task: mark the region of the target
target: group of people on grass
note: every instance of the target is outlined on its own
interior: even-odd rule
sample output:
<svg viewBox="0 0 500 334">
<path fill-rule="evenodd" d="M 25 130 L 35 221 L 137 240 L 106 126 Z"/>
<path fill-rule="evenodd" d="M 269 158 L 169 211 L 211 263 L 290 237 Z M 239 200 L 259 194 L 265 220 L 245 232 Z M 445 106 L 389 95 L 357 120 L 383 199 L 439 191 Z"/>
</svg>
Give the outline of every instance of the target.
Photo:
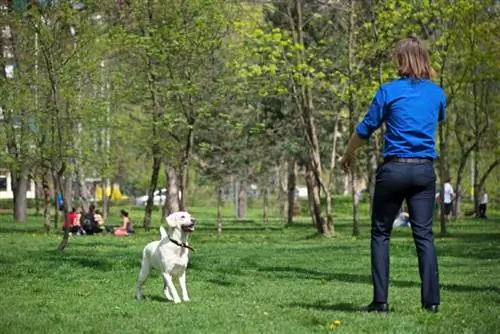
<svg viewBox="0 0 500 334">
<path fill-rule="evenodd" d="M 446 221 L 450 221 L 450 219 L 453 207 L 453 203 L 459 195 L 455 192 L 451 183 L 451 178 L 447 178 L 444 184 L 443 195 L 444 195 L 442 200 L 444 204 L 444 213 Z M 487 218 L 486 213 L 488 201 L 488 194 L 484 188 L 480 190 L 479 199 L 479 218 Z M 438 206 L 441 202 L 441 196 L 440 192 L 436 192 L 436 203 Z"/>
<path fill-rule="evenodd" d="M 123 223 L 119 226 L 106 225 L 101 210 L 96 210 L 95 205 L 91 204 L 87 212 L 84 212 L 81 206 L 73 207 L 71 211 L 68 214 L 63 225 L 63 230 L 68 229 L 70 233 L 78 235 L 92 235 L 101 233 L 105 231 L 113 234 L 117 236 L 126 236 L 134 233 L 133 224 L 128 212 L 124 210 L 119 211 Z"/>
</svg>

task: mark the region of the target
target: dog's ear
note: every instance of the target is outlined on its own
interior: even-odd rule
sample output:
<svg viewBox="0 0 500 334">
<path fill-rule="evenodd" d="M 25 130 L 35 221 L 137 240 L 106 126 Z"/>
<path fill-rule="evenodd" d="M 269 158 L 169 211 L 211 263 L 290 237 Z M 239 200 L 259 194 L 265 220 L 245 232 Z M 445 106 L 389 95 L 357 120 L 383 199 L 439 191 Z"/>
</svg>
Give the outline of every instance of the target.
<svg viewBox="0 0 500 334">
<path fill-rule="evenodd" d="M 169 215 L 166 219 L 167 225 L 172 228 L 174 228 L 178 227 L 178 222 L 173 215 Z"/>
<path fill-rule="evenodd" d="M 160 226 L 160 240 L 164 239 L 164 238 L 168 237 L 168 235 L 164 227 L 162 226 Z"/>
</svg>

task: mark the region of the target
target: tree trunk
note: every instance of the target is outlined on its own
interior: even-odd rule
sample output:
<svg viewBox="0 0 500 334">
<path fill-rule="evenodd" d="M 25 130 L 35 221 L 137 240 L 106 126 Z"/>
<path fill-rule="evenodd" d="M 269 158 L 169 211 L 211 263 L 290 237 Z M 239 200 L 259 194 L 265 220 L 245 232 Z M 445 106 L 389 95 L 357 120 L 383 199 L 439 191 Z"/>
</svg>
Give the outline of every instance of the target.
<svg viewBox="0 0 500 334">
<path fill-rule="evenodd" d="M 473 145 L 468 149 L 464 151 L 462 149 L 462 153 L 457 171 L 456 178 L 456 184 L 455 188 L 457 192 L 457 197 L 455 203 L 454 209 L 454 213 L 455 217 L 460 218 L 461 214 L 462 187 L 461 184 L 463 176 L 463 173 L 467 164 L 467 161 L 469 156 L 473 149 L 474 149 L 475 145 Z"/>
<path fill-rule="evenodd" d="M 52 173 L 52 178 L 54 190 L 54 197 L 53 195 L 54 201 L 54 220 L 53 225 L 56 230 L 58 228 L 59 214 L 59 206 L 57 202 L 57 197 L 60 192 L 61 185 L 58 185 L 57 175 L 56 171 Z"/>
<path fill-rule="evenodd" d="M 180 181 L 181 179 L 180 188 L 181 199 L 180 202 L 180 211 L 188 211 L 188 197 L 189 175 L 189 165 L 191 157 L 192 149 L 194 142 L 194 137 L 193 130 L 189 128 L 188 133 L 186 140 L 186 144 L 181 162 L 180 171 Z"/>
<path fill-rule="evenodd" d="M 28 178 L 29 175 L 27 167 L 22 166 L 20 171 L 15 170 L 11 170 L 11 186 L 13 194 L 13 213 L 14 221 L 18 223 L 22 223 L 26 221 L 27 211 L 27 199 L 26 195 L 28 188 L 29 181 Z"/>
<path fill-rule="evenodd" d="M 320 198 L 320 188 L 325 189 L 322 177 L 322 170 L 319 143 L 315 124 L 313 98 L 313 93 L 312 88 L 309 84 L 294 80 L 292 80 L 293 97 L 297 108 L 304 131 L 306 148 L 307 148 L 309 161 L 309 168 L 312 173 L 314 180 L 311 180 L 310 185 L 312 189 L 311 199 L 313 203 L 314 210 L 311 212 L 312 220 L 316 222 L 316 227 L 319 233 L 326 235 L 331 235 L 331 228 L 326 220 L 322 217 Z M 287 9 L 290 26 L 294 43 L 298 45 L 304 46 L 304 33 L 303 10 L 304 4 L 302 0 L 297 0 L 292 3 L 288 3 Z M 296 48 L 297 65 L 307 63 L 307 59 L 304 49 L 300 48 Z M 291 9 L 294 2 L 295 8 Z M 294 17 L 298 20 L 295 22 Z"/>
<path fill-rule="evenodd" d="M 283 223 L 287 224 L 289 220 L 288 217 L 288 198 L 287 194 L 288 188 L 287 178 L 288 164 L 285 160 L 277 169 L 279 184 L 279 189 L 278 198 L 280 210 L 280 215 Z"/>
<path fill-rule="evenodd" d="M 314 207 L 314 201 L 313 197 L 314 187 L 313 185 L 314 179 L 312 172 L 309 168 L 310 167 L 306 167 L 305 179 L 306 183 L 308 198 L 309 213 L 310 213 L 312 220 L 312 225 L 316 227 L 318 224 L 316 215 L 314 215 L 315 208 Z"/>
<path fill-rule="evenodd" d="M 145 210 L 145 214 L 143 223 L 143 227 L 148 231 L 149 231 L 152 225 L 152 212 L 154 205 L 154 193 L 157 188 L 160 168 L 161 166 L 161 159 L 159 155 L 159 148 L 156 147 L 154 150 L 156 154 L 154 154 L 153 161 L 152 172 L 148 192 L 148 198 Z"/>
<path fill-rule="evenodd" d="M 66 175 L 66 167 L 65 163 L 62 163 L 61 167 L 57 168 L 57 172 L 53 171 L 52 173 L 54 182 L 54 187 L 57 193 L 61 193 L 63 200 L 62 211 L 62 215 L 63 227 L 64 223 L 68 217 L 68 208 L 70 204 L 68 201 L 72 194 L 71 191 L 71 180 L 70 176 Z M 62 251 L 66 248 L 69 242 L 69 228 L 65 227 L 63 237 L 58 246 L 58 250 Z M 57 212 L 60 210 L 57 208 Z M 54 227 L 57 228 L 57 226 Z"/>
<path fill-rule="evenodd" d="M 246 176 L 244 180 L 239 182 L 240 184 L 238 193 L 237 210 L 237 219 L 241 219 L 245 218 L 247 209 L 247 185 Z"/>
<path fill-rule="evenodd" d="M 50 232 L 51 225 L 50 214 L 50 202 L 51 192 L 45 175 L 42 182 L 43 189 L 44 207 L 43 218 L 44 216 L 44 229 L 46 233 Z"/>
<path fill-rule="evenodd" d="M 355 236 L 359 236 L 360 234 L 359 221 L 359 199 L 360 197 L 356 190 L 355 185 L 355 174 L 354 169 L 350 168 L 350 187 L 353 205 L 352 206 L 353 220 L 353 224 L 352 235 Z"/>
<path fill-rule="evenodd" d="M 296 183 L 297 167 L 297 161 L 295 157 L 288 158 L 287 167 L 287 195 L 286 208 L 287 210 L 285 224 L 289 225 L 293 223 L 294 212 L 295 200 Z"/>
<path fill-rule="evenodd" d="M 354 39 L 355 34 L 354 27 L 355 21 L 354 4 L 354 0 L 349 0 L 349 12 L 348 35 L 348 99 L 349 121 L 350 134 L 354 132 L 356 118 L 355 114 L 354 87 L 353 76 L 354 78 L 354 50 L 355 52 Z M 350 190 L 353 204 L 352 208 L 353 212 L 353 227 L 352 232 L 353 236 L 357 236 L 360 234 L 359 227 L 358 198 L 355 187 L 355 175 L 353 166 L 352 165 L 349 172 L 350 174 Z"/>
<path fill-rule="evenodd" d="M 266 185 L 263 190 L 263 216 L 264 224 L 266 224 L 268 223 L 269 213 L 269 189 Z"/>
<path fill-rule="evenodd" d="M 113 187 L 111 184 L 111 180 L 108 178 L 106 178 L 104 183 L 102 186 L 102 198 L 103 204 L 102 215 L 103 221 L 107 221 L 109 213 L 110 203 L 113 196 Z M 107 191 L 108 187 L 110 189 L 110 193 L 108 196 Z M 87 188 L 86 191 L 88 192 Z"/>
<path fill-rule="evenodd" d="M 220 184 L 217 189 L 217 229 L 218 235 L 221 235 L 222 233 L 222 212 L 223 198 L 222 199 L 223 192 L 222 187 Z"/>
<path fill-rule="evenodd" d="M 72 180 L 70 176 L 68 176 L 64 178 L 65 181 L 63 185 L 64 186 L 63 197 L 64 204 L 67 212 L 65 213 L 69 212 L 69 208 L 72 207 L 73 193 L 73 185 Z"/>
<path fill-rule="evenodd" d="M 331 227 L 332 234 L 334 234 L 335 230 L 333 216 L 333 203 L 332 194 L 335 176 L 337 141 L 338 135 L 337 137 L 338 128 L 341 116 L 337 115 L 334 122 L 333 139 L 332 147 L 331 152 L 330 167 L 328 180 L 326 192 L 326 201 L 327 209 L 326 207 L 327 222 Z"/>
<path fill-rule="evenodd" d="M 177 173 L 175 169 L 172 165 L 165 163 L 165 172 L 167 183 L 167 195 L 163 207 L 163 213 L 162 222 L 164 221 L 165 217 L 174 212 L 180 211 L 179 195 L 178 178 Z"/>
<path fill-rule="evenodd" d="M 443 123 L 440 123 L 438 127 L 439 143 L 440 152 L 439 157 L 439 165 L 440 183 L 441 181 L 440 188 L 440 199 L 441 197 L 440 206 L 440 232 L 442 235 L 446 234 L 445 212 L 444 207 L 444 184 L 447 177 L 446 164 L 445 165 L 446 155 L 446 144 L 445 139 L 443 133 Z"/>
<path fill-rule="evenodd" d="M 368 188 L 370 215 L 373 209 L 373 199 L 375 191 L 376 179 L 376 171 L 380 162 L 381 158 L 380 149 L 380 133 L 374 135 L 373 141 L 372 152 L 368 156 Z"/>
<path fill-rule="evenodd" d="M 41 189 L 38 181 L 35 181 L 35 216 L 40 216 L 41 214 L 41 205 L 40 207 L 41 198 L 43 198 L 43 188 Z"/>
<path fill-rule="evenodd" d="M 78 195 L 80 199 L 80 204 L 84 212 L 88 212 L 89 211 L 90 203 L 90 195 L 88 189 L 84 180 L 83 170 L 79 167 L 77 167 L 76 178 L 77 176 L 78 184 Z M 103 200 L 106 195 L 106 190 L 104 186 L 103 189 Z"/>
<path fill-rule="evenodd" d="M 317 232 L 323 235 L 327 236 L 331 235 L 331 227 L 321 214 L 320 189 L 319 185 L 317 183 L 317 178 L 309 161 L 307 167 L 306 175 L 308 175 L 306 183 L 309 183 L 308 190 L 308 197 L 310 201 L 310 207 L 312 210 L 312 219 L 315 225 Z"/>
</svg>

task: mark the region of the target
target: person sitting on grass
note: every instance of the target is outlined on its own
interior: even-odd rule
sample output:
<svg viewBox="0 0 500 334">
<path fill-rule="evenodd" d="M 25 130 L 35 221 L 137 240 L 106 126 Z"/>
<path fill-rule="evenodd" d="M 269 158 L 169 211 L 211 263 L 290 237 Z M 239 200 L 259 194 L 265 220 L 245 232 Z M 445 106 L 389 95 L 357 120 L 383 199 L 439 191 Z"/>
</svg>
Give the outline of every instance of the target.
<svg viewBox="0 0 500 334">
<path fill-rule="evenodd" d="M 121 209 L 120 213 L 122 220 L 122 224 L 123 225 L 114 227 L 115 226 L 107 226 L 106 229 L 107 231 L 112 233 L 117 236 L 124 236 L 129 235 L 134 233 L 133 225 L 132 221 L 129 216 L 129 213 L 125 210 Z"/>
<path fill-rule="evenodd" d="M 69 212 L 64 223 L 63 228 L 63 232 L 65 228 L 69 229 L 69 233 L 73 233 L 77 235 L 86 234 L 83 230 L 80 225 L 79 218 L 79 208 L 77 208 L 73 207 L 71 211 L 72 212 Z"/>
<path fill-rule="evenodd" d="M 97 223 L 100 226 L 98 227 L 103 227 L 104 225 L 104 221 L 103 216 L 100 210 L 95 210 L 94 215 L 94 219 Z"/>
<path fill-rule="evenodd" d="M 99 233 L 103 231 L 99 226 L 100 225 L 96 222 L 94 214 L 95 210 L 95 206 L 93 204 L 89 206 L 89 211 L 81 216 L 80 221 L 82 228 L 85 230 L 86 234 L 91 235 Z"/>
</svg>

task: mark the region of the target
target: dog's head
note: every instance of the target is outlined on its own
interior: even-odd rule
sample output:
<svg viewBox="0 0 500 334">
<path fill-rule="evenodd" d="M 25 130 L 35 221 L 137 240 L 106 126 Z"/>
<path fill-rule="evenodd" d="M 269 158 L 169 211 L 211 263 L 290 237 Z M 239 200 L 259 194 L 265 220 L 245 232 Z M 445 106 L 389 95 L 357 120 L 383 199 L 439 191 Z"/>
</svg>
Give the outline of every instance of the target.
<svg viewBox="0 0 500 334">
<path fill-rule="evenodd" d="M 195 227 L 196 221 L 197 220 L 188 213 L 189 212 L 180 211 L 179 212 L 175 212 L 166 217 L 166 221 L 169 227 L 173 229 L 179 229 L 185 232 L 190 233 L 188 232 L 193 232 Z"/>
</svg>

